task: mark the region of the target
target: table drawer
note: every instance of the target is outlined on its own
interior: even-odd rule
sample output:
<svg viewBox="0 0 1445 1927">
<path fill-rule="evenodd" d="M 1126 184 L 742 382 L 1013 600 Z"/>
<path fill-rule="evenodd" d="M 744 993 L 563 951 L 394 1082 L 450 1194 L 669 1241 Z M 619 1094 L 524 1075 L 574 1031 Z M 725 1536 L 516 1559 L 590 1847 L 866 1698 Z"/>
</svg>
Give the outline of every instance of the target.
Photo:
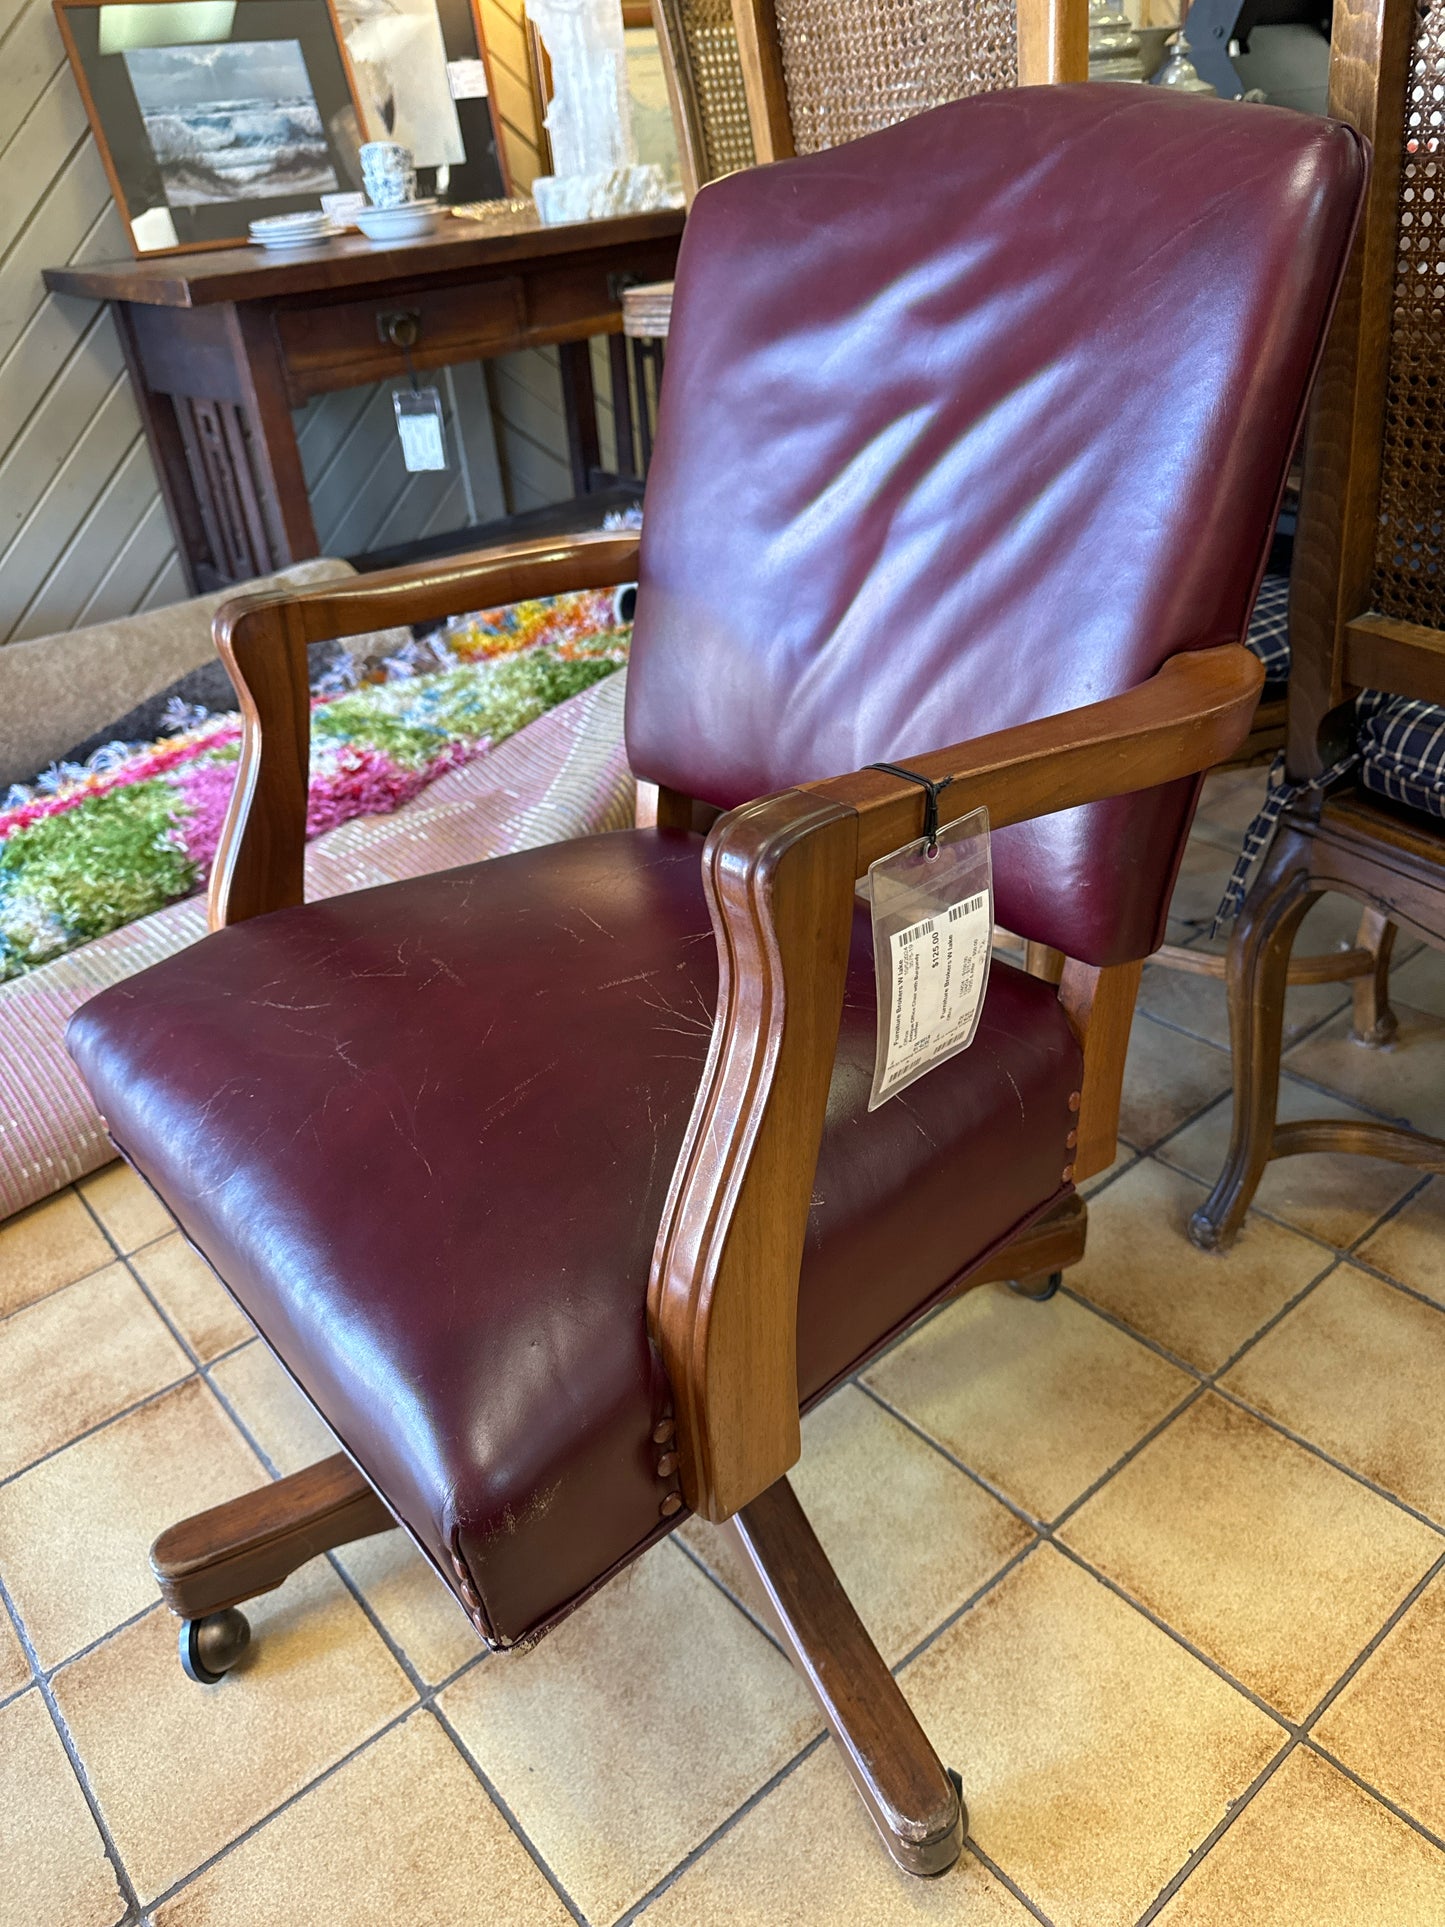
<svg viewBox="0 0 1445 1927">
<path fill-rule="evenodd" d="M 316 393 L 381 379 L 404 372 L 403 357 L 379 332 L 379 319 L 393 313 L 415 314 L 419 332 L 411 353 L 414 366 L 422 368 L 487 357 L 515 345 L 524 321 L 523 285 L 517 276 L 453 287 L 388 291 L 359 301 L 276 310 L 275 323 L 286 367 L 288 392 L 293 405 Z"/>
</svg>

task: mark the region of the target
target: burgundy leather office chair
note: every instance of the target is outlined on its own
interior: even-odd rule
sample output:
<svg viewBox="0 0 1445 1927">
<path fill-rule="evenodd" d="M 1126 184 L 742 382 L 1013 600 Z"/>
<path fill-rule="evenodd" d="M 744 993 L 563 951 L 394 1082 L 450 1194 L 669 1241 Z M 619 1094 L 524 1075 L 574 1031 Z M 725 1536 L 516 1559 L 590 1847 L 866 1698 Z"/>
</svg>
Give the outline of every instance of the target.
<svg viewBox="0 0 1445 1927">
<path fill-rule="evenodd" d="M 246 751 L 211 902 L 216 935 L 94 999 L 74 1020 L 70 1042 L 113 1133 L 339 1435 L 350 1454 L 172 1529 L 154 1556 L 196 1674 L 223 1671 L 245 1636 L 235 1607 L 326 1547 L 401 1520 L 489 1642 L 530 1642 L 686 1515 L 732 1520 L 889 1847 L 914 1872 L 951 1865 L 963 1835 L 960 1799 L 836 1583 L 787 1483 L 804 1409 L 935 1303 L 998 1269 L 1040 1223 L 1080 1217 L 1073 1184 L 1111 1160 L 1124 1043 L 1141 961 L 1158 942 L 1199 779 L 1247 730 L 1260 672 L 1240 643 L 1364 182 L 1364 146 L 1347 127 L 1280 111 L 1092 85 L 1013 91 L 949 106 L 842 149 L 734 176 L 699 195 L 684 244 L 664 418 L 649 490 L 627 728 L 635 769 L 658 786 L 658 824 L 302 906 L 307 640 L 627 575 L 629 538 L 532 545 L 446 569 L 233 604 L 217 630 L 247 709 Z M 921 830 L 922 792 L 865 764 L 888 759 L 942 779 L 942 820 L 989 805 L 999 920 L 1069 959 L 1057 986 L 996 962 L 976 1042 L 892 1103 L 867 1113 L 875 986 L 854 880 Z M 703 843 L 693 801 L 725 811 Z"/>
</svg>

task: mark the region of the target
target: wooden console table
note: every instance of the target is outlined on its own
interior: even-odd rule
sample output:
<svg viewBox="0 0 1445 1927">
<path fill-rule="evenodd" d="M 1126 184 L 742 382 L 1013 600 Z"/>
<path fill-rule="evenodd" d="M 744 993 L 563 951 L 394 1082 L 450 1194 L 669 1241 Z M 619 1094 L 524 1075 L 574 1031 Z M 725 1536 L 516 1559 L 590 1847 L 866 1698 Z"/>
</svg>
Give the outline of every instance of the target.
<svg viewBox="0 0 1445 1927">
<path fill-rule="evenodd" d="M 600 458 L 588 339 L 614 335 L 611 369 L 618 410 L 619 468 L 631 463 L 626 353 L 620 334 L 623 287 L 671 277 L 685 217 L 679 210 L 547 228 L 531 212 L 442 221 L 433 236 L 389 249 L 352 235 L 303 251 L 278 253 L 249 248 L 45 270 L 45 284 L 53 291 L 107 301 L 112 308 L 177 544 L 194 591 L 243 582 L 319 552 L 291 410 L 319 393 L 402 375 L 404 356 L 386 337 L 387 317 L 414 315 L 419 333 L 410 355 L 417 369 L 482 359 L 526 347 L 560 343 L 574 485 L 580 495 L 598 485 Z"/>
</svg>

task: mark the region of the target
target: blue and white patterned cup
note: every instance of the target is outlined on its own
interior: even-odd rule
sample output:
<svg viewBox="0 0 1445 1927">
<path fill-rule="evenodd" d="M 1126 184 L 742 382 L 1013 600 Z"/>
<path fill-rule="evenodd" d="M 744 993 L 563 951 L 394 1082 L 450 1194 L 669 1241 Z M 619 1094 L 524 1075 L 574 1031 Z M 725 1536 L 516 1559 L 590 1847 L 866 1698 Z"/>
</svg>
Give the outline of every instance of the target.
<svg viewBox="0 0 1445 1927">
<path fill-rule="evenodd" d="M 370 202 L 377 208 L 398 207 L 416 199 L 416 169 L 412 151 L 396 142 L 370 142 L 361 145 L 359 151 L 363 181 Z"/>
</svg>

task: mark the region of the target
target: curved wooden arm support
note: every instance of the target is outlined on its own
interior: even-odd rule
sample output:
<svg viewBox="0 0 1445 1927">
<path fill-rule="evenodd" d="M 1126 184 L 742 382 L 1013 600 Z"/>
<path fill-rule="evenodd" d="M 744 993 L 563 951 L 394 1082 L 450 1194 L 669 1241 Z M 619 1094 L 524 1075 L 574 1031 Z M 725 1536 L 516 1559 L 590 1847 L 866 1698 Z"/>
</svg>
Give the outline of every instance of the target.
<svg viewBox="0 0 1445 1927">
<path fill-rule="evenodd" d="M 300 590 L 244 596 L 223 604 L 213 623 L 213 637 L 237 691 L 244 725 L 240 766 L 212 872 L 208 908 L 211 929 L 303 901 L 303 865 L 309 762 L 310 699 L 307 646 L 404 624 L 435 620 L 525 599 L 617 584 L 636 579 L 639 536 L 625 531 L 504 546 L 423 570 L 403 568 Z"/>
<path fill-rule="evenodd" d="M 858 818 L 851 810 L 792 791 L 743 806 L 718 822 L 705 845 L 702 872 L 720 955 L 718 1006 L 709 1054 L 662 1218 L 649 1292 L 649 1326 L 673 1386 L 686 1496 L 693 1509 L 721 1521 L 766 1488 L 800 1453 L 796 1356 L 797 1290 L 809 1202 L 839 1026 L 852 918 Z"/>
<path fill-rule="evenodd" d="M 1148 681 L 1116 697 L 907 760 L 909 768 L 935 782 L 953 779 L 937 800 L 940 826 L 951 822 L 984 805 L 994 828 L 1157 786 L 1208 769 L 1231 754 L 1247 734 L 1265 676 L 1260 661 L 1240 645 L 1229 644 L 1175 655 Z M 919 786 L 868 769 L 805 786 L 806 794 L 852 806 L 859 816 L 858 876 L 865 874 L 869 864 L 922 834 L 925 797 Z"/>
<path fill-rule="evenodd" d="M 659 1230 L 649 1291 L 649 1326 L 673 1387 L 684 1493 L 692 1510 L 719 1522 L 785 1475 L 800 1451 L 796 1353 L 797 1291 L 809 1204 L 836 1045 L 857 876 L 874 860 L 920 835 L 924 798 L 918 787 L 880 773 L 863 771 L 744 805 L 717 821 L 703 852 L 704 879 L 719 952 L 719 996 L 710 1050 Z M 929 777 L 955 779 L 938 801 L 946 823 L 985 803 L 996 826 L 1151 787 L 1204 770 L 1230 753 L 1247 732 L 1264 673 L 1249 651 L 1233 644 L 1171 659 L 1146 685 L 1107 701 L 909 761 Z"/>
</svg>

